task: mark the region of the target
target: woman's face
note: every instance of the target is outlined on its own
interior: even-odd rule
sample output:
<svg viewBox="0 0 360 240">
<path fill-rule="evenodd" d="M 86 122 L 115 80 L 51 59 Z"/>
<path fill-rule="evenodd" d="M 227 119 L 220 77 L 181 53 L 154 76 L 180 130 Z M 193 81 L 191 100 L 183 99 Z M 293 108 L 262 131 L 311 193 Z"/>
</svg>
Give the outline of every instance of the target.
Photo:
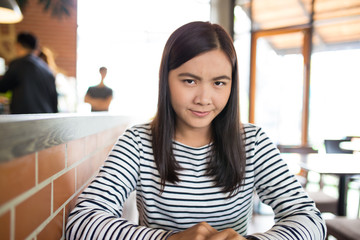
<svg viewBox="0 0 360 240">
<path fill-rule="evenodd" d="M 197 56 L 186 62 L 179 67 L 169 72 L 169 84 L 172 106 L 176 114 L 176 131 L 180 132 L 196 130 L 203 130 L 207 132 L 210 130 L 211 123 L 216 116 L 224 109 L 230 96 L 232 80 L 232 67 L 230 61 L 225 53 L 221 50 L 212 50 Z"/>
</svg>

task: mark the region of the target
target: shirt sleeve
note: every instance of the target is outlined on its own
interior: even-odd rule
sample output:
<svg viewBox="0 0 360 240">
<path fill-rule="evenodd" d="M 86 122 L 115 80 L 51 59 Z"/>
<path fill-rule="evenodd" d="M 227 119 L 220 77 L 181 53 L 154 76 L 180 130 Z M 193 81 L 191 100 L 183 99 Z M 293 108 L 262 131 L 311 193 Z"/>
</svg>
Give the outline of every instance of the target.
<svg viewBox="0 0 360 240">
<path fill-rule="evenodd" d="M 166 239 L 172 232 L 159 229 L 154 229 L 134 224 L 122 217 L 123 207 L 125 201 L 131 192 L 135 190 L 138 183 L 141 151 L 140 138 L 136 130 L 127 130 L 119 139 L 113 148 L 98 175 L 79 197 L 76 206 L 69 215 L 66 228 L 66 239 L 138 239 L 151 240 Z"/>
<path fill-rule="evenodd" d="M 87 95 L 91 96 L 92 92 L 92 87 L 89 87 L 87 90 L 86 94 L 84 95 Z"/>
<path fill-rule="evenodd" d="M 262 202 L 272 207 L 275 215 L 275 224 L 271 229 L 264 233 L 251 234 L 258 239 L 303 239 L 307 240 L 314 239 L 325 239 L 326 235 L 326 226 L 320 212 L 299 183 L 294 175 L 290 172 L 286 163 L 282 158 L 278 149 L 260 128 L 256 135 L 254 152 L 255 174 L 255 185 L 258 196 Z"/>
<path fill-rule="evenodd" d="M 10 63 L 9 67 L 5 74 L 1 79 L 0 77 L 0 92 L 6 92 L 15 88 L 18 84 L 17 72 L 15 68 L 16 68 L 14 63 Z"/>
</svg>

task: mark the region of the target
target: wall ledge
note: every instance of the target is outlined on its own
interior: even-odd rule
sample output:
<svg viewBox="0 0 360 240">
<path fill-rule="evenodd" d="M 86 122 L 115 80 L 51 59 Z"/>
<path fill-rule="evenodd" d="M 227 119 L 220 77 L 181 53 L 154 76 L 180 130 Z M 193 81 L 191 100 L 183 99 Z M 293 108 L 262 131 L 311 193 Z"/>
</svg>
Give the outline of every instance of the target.
<svg viewBox="0 0 360 240">
<path fill-rule="evenodd" d="M 114 115 L 107 112 L 85 114 L 69 113 L 45 114 L 29 114 L 7 115 L 0 115 L 0 163 L 8 161 L 37 151 L 84 137 L 118 126 L 122 126 L 127 127 L 131 124 L 132 118 L 127 116 Z"/>
</svg>

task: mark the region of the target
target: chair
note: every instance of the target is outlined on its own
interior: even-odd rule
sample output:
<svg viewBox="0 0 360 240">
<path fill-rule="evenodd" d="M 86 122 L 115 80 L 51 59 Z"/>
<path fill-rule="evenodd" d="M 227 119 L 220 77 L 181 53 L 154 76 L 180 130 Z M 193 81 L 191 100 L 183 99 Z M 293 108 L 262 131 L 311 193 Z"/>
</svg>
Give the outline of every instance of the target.
<svg viewBox="0 0 360 240">
<path fill-rule="evenodd" d="M 359 202 L 357 212 L 357 218 L 355 219 L 351 219 L 347 217 L 337 216 L 331 219 L 326 219 L 327 232 L 327 236 L 326 238 L 327 240 L 329 236 L 332 236 L 339 240 L 356 240 L 360 239 L 360 221 L 359 217 L 360 203 L 360 196 L 359 198 Z"/>
<path fill-rule="evenodd" d="M 336 215 L 338 212 L 338 199 L 327 194 L 321 190 L 317 192 L 307 191 L 307 192 L 310 198 L 314 201 L 317 208 L 318 208 L 321 213 L 331 213 Z"/>
<path fill-rule="evenodd" d="M 360 137 L 358 136 L 347 136 L 343 141 L 339 143 L 339 150 L 337 151 L 344 153 L 351 153 L 349 154 L 359 151 L 360 153 L 360 149 L 356 148 L 352 149 L 344 149 L 340 146 L 342 142 L 360 142 Z M 352 176 L 349 180 L 349 182 L 355 182 L 353 181 L 360 182 L 360 175 L 354 175 L 356 176 Z"/>
<path fill-rule="evenodd" d="M 354 151 L 352 150 L 347 149 L 343 149 L 341 145 L 345 142 L 350 142 L 354 139 L 360 137 L 352 136 L 348 136 L 342 139 L 328 139 L 324 140 L 325 150 L 327 154 L 353 154 Z M 346 180 L 349 182 L 347 183 L 354 182 L 360 182 L 360 175 L 355 175 Z M 321 182 L 320 183 L 322 188 L 323 183 L 322 178 L 320 178 Z"/>
<path fill-rule="evenodd" d="M 332 236 L 339 240 L 359 240 L 360 238 L 360 219 L 350 219 L 346 217 L 336 217 L 333 219 L 326 220 L 327 232 L 327 240 L 329 236 Z"/>
<path fill-rule="evenodd" d="M 338 212 L 338 199 L 331 196 L 330 196 L 322 191 L 323 186 L 324 184 L 323 177 L 324 176 L 320 175 L 320 182 L 319 180 L 320 191 L 316 192 L 308 192 L 308 193 L 311 199 L 312 198 L 316 205 L 318 209 L 322 212 L 327 212 L 332 213 L 336 215 Z M 324 140 L 325 150 L 327 154 L 351 154 L 354 153 L 350 150 L 346 150 L 341 148 L 340 146 L 342 142 L 347 142 L 351 141 L 351 137 L 347 137 L 343 139 L 326 139 Z"/>
<path fill-rule="evenodd" d="M 351 137 L 347 137 L 343 139 L 326 139 L 324 140 L 325 152 L 328 154 L 351 154 L 354 152 L 352 151 L 341 148 L 341 143 L 345 142 L 349 142 L 351 141 Z M 319 180 L 320 189 L 324 188 L 323 187 L 323 177 L 324 176 L 320 175 L 320 182 Z"/>
<path fill-rule="evenodd" d="M 347 137 L 343 139 L 335 139 L 337 140 L 331 139 L 326 139 L 324 140 L 325 148 L 326 153 L 331 154 L 351 154 L 354 152 L 351 150 L 342 149 L 340 145 L 341 145 L 342 142 L 351 142 L 351 137 Z"/>
</svg>

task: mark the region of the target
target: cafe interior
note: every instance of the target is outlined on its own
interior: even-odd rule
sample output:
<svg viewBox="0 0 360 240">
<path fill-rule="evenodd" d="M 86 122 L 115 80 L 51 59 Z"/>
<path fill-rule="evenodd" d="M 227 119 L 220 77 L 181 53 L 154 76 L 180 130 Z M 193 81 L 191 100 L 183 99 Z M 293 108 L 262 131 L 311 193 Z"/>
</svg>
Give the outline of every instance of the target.
<svg viewBox="0 0 360 240">
<path fill-rule="evenodd" d="M 26 31 L 34 33 L 39 39 L 42 47 L 48 50 L 53 59 L 52 65 L 56 71 L 56 83 L 59 113 L 49 114 L 10 114 L 11 91 L 0 94 L 0 239 L 64 239 L 65 222 L 76 198 L 95 176 L 116 139 L 128 127 L 137 122 L 151 119 L 156 112 L 158 71 L 163 47 L 168 36 L 178 27 L 189 21 L 208 21 L 222 25 L 234 40 L 239 65 L 241 121 L 262 126 L 279 149 L 284 160 L 318 207 L 326 221 L 328 239 L 360 239 L 360 112 L 357 107 L 360 102 L 360 0 L 148 0 L 131 1 L 119 0 L 58 0 L 54 1 L 20 0 L 0 0 L 0 82 L 10 62 L 15 58 L 15 41 L 17 32 Z M 109 68 L 105 82 L 115 93 L 108 112 L 91 112 L 90 104 L 83 102 L 87 88 L 96 84 L 100 78 L 98 70 L 102 66 Z M 267 231 L 274 222 L 272 208 L 255 199 L 249 232 Z M 128 202 L 129 214 L 136 219 L 136 205 L 133 197 Z"/>
</svg>

